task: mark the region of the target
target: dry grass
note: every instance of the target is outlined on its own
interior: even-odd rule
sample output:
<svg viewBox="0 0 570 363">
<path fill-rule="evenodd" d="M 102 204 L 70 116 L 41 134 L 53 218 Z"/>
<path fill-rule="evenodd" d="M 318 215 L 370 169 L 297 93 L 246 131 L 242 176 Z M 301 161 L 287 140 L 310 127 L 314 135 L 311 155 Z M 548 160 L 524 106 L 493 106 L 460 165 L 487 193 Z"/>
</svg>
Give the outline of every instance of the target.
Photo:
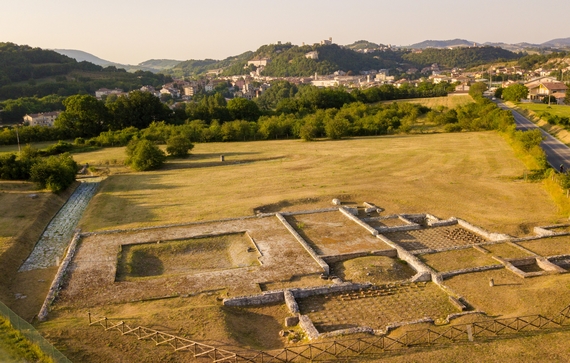
<svg viewBox="0 0 570 363">
<path fill-rule="evenodd" d="M 480 309 L 491 316 L 504 317 L 510 317 L 534 314 L 542 314 L 548 316 L 554 316 L 564 307 L 570 303 L 570 275 L 566 274 L 558 275 L 548 275 L 524 279 L 505 269 L 459 275 L 445 280 L 445 284 L 457 293 L 465 297 L 476 309 Z M 489 283 L 490 278 L 494 279 L 495 286 L 490 288 Z"/>
<path fill-rule="evenodd" d="M 51 281 L 56 272 L 55 268 L 17 273 L 18 268 L 29 255 L 44 229 L 54 215 L 68 198 L 74 187 L 59 195 L 37 190 L 32 183 L 22 182 L 0 181 L 0 276 L 12 278 L 3 278 L 0 282 L 0 300 L 25 319 L 31 319 L 39 310 L 47 293 Z M 18 300 L 14 297 L 16 293 L 27 296 L 25 300 Z M 36 198 L 31 198 L 30 194 L 35 194 Z"/>
<path fill-rule="evenodd" d="M 441 97 L 423 98 L 407 99 L 392 101 L 384 101 L 380 103 L 404 102 L 411 103 L 420 104 L 427 107 L 432 108 L 436 107 L 441 106 L 451 109 L 468 104 L 474 102 L 471 96 L 467 95 L 460 96 L 451 96 Z"/>
<path fill-rule="evenodd" d="M 519 242 L 518 244 L 540 255 L 545 257 L 559 255 L 565 255 L 570 254 L 570 239 L 569 235 L 564 237 L 557 237 L 535 240 L 524 242 Z"/>
<path fill-rule="evenodd" d="M 112 175 L 103 184 L 98 195 L 93 200 L 79 225 L 84 231 L 154 225 L 249 215 L 257 208 L 270 205 L 273 211 L 280 209 L 309 209 L 330 206 L 330 199 L 337 197 L 344 201 L 373 201 L 391 213 L 430 212 L 441 217 L 458 216 L 488 229 L 514 234 L 521 233 L 521 221 L 527 221 L 531 215 L 533 224 L 550 224 L 559 220 L 556 209 L 545 192 L 535 184 L 520 182 L 524 167 L 501 137 L 492 132 L 477 133 L 395 136 L 306 143 L 298 140 L 258 142 L 197 144 L 190 159 L 169 162 L 163 170 L 153 172 Z M 121 149 L 106 149 L 105 159 L 121 158 L 123 154 Z M 75 155 L 79 162 L 97 159 L 90 152 Z M 226 163 L 219 162 L 219 154 L 226 154 Z"/>
<path fill-rule="evenodd" d="M 365 283 L 369 282 L 375 284 L 383 284 L 389 282 L 400 281 L 408 279 L 415 275 L 417 272 L 403 261 L 388 257 L 380 256 L 365 256 L 335 263 L 331 265 L 332 274 L 338 276 L 345 281 L 350 281 L 354 283 Z"/>
<path fill-rule="evenodd" d="M 472 248 L 468 249 L 456 250 L 424 255 L 420 258 L 428 265 L 440 272 L 457 270 L 461 269 L 492 265 L 498 264 L 498 262 L 494 260 L 488 255 L 478 251 L 475 249 Z"/>
<path fill-rule="evenodd" d="M 482 247 L 487 250 L 494 255 L 505 259 L 520 258 L 531 257 L 532 255 L 522 250 L 507 243 L 501 243 L 497 244 L 489 245 Z"/>
</svg>

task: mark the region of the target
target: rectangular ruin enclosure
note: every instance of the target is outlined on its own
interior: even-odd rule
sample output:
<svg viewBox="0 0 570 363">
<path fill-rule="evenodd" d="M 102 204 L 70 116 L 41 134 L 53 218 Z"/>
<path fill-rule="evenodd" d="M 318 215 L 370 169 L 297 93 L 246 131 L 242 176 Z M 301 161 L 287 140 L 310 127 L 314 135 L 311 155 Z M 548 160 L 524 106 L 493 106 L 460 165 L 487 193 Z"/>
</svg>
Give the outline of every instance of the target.
<svg viewBox="0 0 570 363">
<path fill-rule="evenodd" d="M 570 255 L 570 236 L 561 236 L 563 237 L 542 238 L 537 240 L 533 240 L 521 242 L 516 243 L 544 257 L 562 255 Z"/>
<path fill-rule="evenodd" d="M 497 264 L 498 262 L 492 259 L 490 254 L 486 254 L 473 248 L 469 248 L 465 249 L 455 250 L 423 255 L 420 257 L 423 261 L 438 272 L 452 271 L 456 270 L 479 267 L 493 265 Z"/>
<path fill-rule="evenodd" d="M 335 211 L 331 212 L 287 216 L 286 219 L 317 253 L 321 255 L 334 255 L 364 251 L 370 251 L 387 250 L 391 248 L 355 222 L 351 220 L 340 212 Z"/>
<path fill-rule="evenodd" d="M 506 259 L 520 258 L 531 257 L 531 254 L 512 245 L 508 243 L 500 243 L 496 244 L 486 245 L 482 247 L 488 251 L 495 256 L 500 257 Z"/>
<path fill-rule="evenodd" d="M 384 329 L 390 323 L 415 320 L 429 316 L 435 320 L 446 318 L 449 314 L 459 312 L 457 308 L 452 305 L 447 295 L 439 288 L 432 283 L 393 283 L 353 292 L 324 295 L 320 295 L 298 300 L 300 310 L 302 315 L 308 315 L 319 332 L 323 333 L 338 330 L 359 327 L 370 327 L 374 329 Z"/>
<path fill-rule="evenodd" d="M 208 271 L 221 270 L 260 265 L 258 258 L 260 254 L 245 233 L 233 233 L 214 236 L 206 236 L 181 240 L 159 241 L 151 243 L 131 244 L 122 246 L 117 268 L 116 281 L 125 281 L 171 275 L 190 275 Z"/>
<path fill-rule="evenodd" d="M 441 250 L 459 246 L 473 245 L 488 242 L 485 238 L 474 233 L 457 225 L 452 226 L 422 228 L 422 229 L 403 232 L 397 232 L 381 233 L 388 238 L 397 243 L 407 250 L 410 251 L 426 249 Z"/>
</svg>

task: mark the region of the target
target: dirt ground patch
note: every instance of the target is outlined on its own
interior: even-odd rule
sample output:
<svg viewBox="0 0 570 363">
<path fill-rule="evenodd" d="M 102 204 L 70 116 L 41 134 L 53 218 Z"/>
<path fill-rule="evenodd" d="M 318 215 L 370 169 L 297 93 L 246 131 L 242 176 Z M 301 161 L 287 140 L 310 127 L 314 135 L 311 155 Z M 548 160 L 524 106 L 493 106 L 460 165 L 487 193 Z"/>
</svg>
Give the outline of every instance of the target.
<svg viewBox="0 0 570 363">
<path fill-rule="evenodd" d="M 416 271 L 412 268 L 404 261 L 393 258 L 381 256 L 368 256 L 364 257 L 356 258 L 331 264 L 331 273 L 339 277 L 345 281 L 350 281 L 354 283 L 364 283 L 369 282 L 373 284 L 383 284 L 389 282 L 400 281 L 408 279 L 415 275 Z"/>
<path fill-rule="evenodd" d="M 455 250 L 423 255 L 419 256 L 425 263 L 434 269 L 439 272 L 458 270 L 461 269 L 478 267 L 498 264 L 497 260 L 493 260 L 489 254 L 482 253 L 473 248 L 469 248 L 467 249 Z"/>
<path fill-rule="evenodd" d="M 561 237 L 556 237 L 534 240 L 519 242 L 516 243 L 540 255 L 545 257 L 559 255 L 565 255 L 570 254 L 570 236 L 565 236 Z"/>
<path fill-rule="evenodd" d="M 117 280 L 122 281 L 153 276 L 184 274 L 190 275 L 208 271 L 259 265 L 258 257 L 260 256 L 255 247 L 244 233 L 198 238 L 176 241 L 160 241 L 160 243 L 149 243 L 123 246 L 117 269 Z"/>
<path fill-rule="evenodd" d="M 403 321 L 409 321 L 427 317 L 438 319 L 444 318 L 449 314 L 458 311 L 450 303 L 446 294 L 438 287 L 431 283 L 423 284 L 406 284 L 393 284 L 377 286 L 373 289 L 350 293 L 322 295 L 298 300 L 301 313 L 309 316 L 319 332 L 325 332 L 356 327 L 370 327 L 376 329 L 384 329 L 388 323 Z"/>
<path fill-rule="evenodd" d="M 362 227 L 338 211 L 331 212 L 286 216 L 287 220 L 297 231 L 315 250 L 318 254 L 325 255 L 335 255 L 347 253 L 363 251 L 386 250 L 391 248 L 383 242 L 372 235 Z"/>
<path fill-rule="evenodd" d="M 404 232 L 399 232 L 381 233 L 388 238 L 397 243 L 407 250 L 411 251 L 415 250 L 430 249 L 438 250 L 452 247 L 478 244 L 486 242 L 484 238 L 458 226 L 448 226 L 446 227 L 432 227 Z"/>
</svg>

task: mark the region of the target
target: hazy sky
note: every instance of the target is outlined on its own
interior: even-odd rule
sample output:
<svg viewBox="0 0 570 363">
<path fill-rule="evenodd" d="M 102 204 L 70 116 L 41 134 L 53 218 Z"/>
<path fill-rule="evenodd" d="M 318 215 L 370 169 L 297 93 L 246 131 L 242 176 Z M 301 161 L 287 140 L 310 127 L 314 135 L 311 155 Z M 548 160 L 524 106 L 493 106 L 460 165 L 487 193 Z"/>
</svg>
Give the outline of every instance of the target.
<svg viewBox="0 0 570 363">
<path fill-rule="evenodd" d="M 264 0 L 173 0 L 169 1 L 147 0 L 102 0 L 94 1 L 72 0 L 5 0 L 0 9 L 0 42 L 11 42 L 44 48 L 76 49 L 85 51 L 107 60 L 122 63 L 135 64 L 153 58 L 163 58 L 180 60 L 209 58 L 220 59 L 249 50 L 255 50 L 261 45 L 279 41 L 299 44 L 303 42 L 311 44 L 331 36 L 336 44 L 348 44 L 361 39 L 384 44 L 407 45 L 429 39 L 440 40 L 460 38 L 478 42 L 540 43 L 556 38 L 570 37 L 570 2 L 559 1 L 546 4 L 529 0 L 350 0 L 290 0 L 286 1 Z"/>
</svg>

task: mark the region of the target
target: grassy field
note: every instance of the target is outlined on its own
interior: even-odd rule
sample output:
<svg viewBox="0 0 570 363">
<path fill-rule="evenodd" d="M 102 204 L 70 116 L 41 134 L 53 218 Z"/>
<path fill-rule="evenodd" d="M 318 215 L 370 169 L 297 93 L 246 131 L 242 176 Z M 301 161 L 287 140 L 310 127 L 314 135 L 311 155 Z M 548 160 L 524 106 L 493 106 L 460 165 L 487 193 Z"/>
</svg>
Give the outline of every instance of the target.
<svg viewBox="0 0 570 363">
<path fill-rule="evenodd" d="M 419 104 L 431 108 L 442 106 L 451 109 L 473 102 L 472 96 L 467 95 L 461 96 L 433 97 L 431 98 L 422 98 L 406 99 L 391 101 L 384 101 L 380 103 L 405 102 Z"/>
<path fill-rule="evenodd" d="M 28 340 L 6 320 L 0 317 L 0 361 L 4 363 L 32 362 L 41 363 L 50 363 L 54 361 L 45 355 L 38 347 L 34 345 Z"/>
<path fill-rule="evenodd" d="M 570 117 L 570 106 L 566 105 L 552 105 L 550 106 L 546 104 L 538 103 L 520 103 L 516 105 L 519 107 L 519 108 L 532 111 L 536 113 L 542 113 L 547 112 L 553 115 L 556 115 L 562 117 Z"/>
<path fill-rule="evenodd" d="M 570 117 L 570 106 L 564 105 L 553 105 L 549 106 L 545 104 L 525 103 L 521 103 L 515 104 L 511 102 L 507 102 L 508 105 L 517 109 L 521 113 L 526 116 L 534 122 L 540 127 L 564 143 L 570 146 L 570 132 L 562 126 L 549 124 L 546 119 L 539 118 L 543 113 L 547 112 L 553 115 L 563 117 Z"/>
<path fill-rule="evenodd" d="M 558 222 L 561 216 L 548 196 L 538 185 L 520 181 L 524 167 L 501 137 L 492 132 L 397 136 L 313 142 L 290 140 L 259 142 L 197 144 L 189 158 L 168 162 L 163 170 L 141 173 L 131 173 L 123 166 L 101 165 L 110 169 L 111 174 L 89 206 L 80 224 L 83 230 L 126 228 L 251 215 L 255 208 L 269 212 L 282 209 L 311 209 L 328 206 L 333 198 L 361 203 L 365 201 L 375 202 L 389 213 L 431 213 L 444 218 L 457 216 L 489 229 L 514 234 L 526 233 L 530 225 Z M 125 152 L 121 147 L 74 155 L 78 162 L 96 165 L 97 160 L 122 160 Z M 219 162 L 222 153 L 227 161 Z"/>
</svg>

